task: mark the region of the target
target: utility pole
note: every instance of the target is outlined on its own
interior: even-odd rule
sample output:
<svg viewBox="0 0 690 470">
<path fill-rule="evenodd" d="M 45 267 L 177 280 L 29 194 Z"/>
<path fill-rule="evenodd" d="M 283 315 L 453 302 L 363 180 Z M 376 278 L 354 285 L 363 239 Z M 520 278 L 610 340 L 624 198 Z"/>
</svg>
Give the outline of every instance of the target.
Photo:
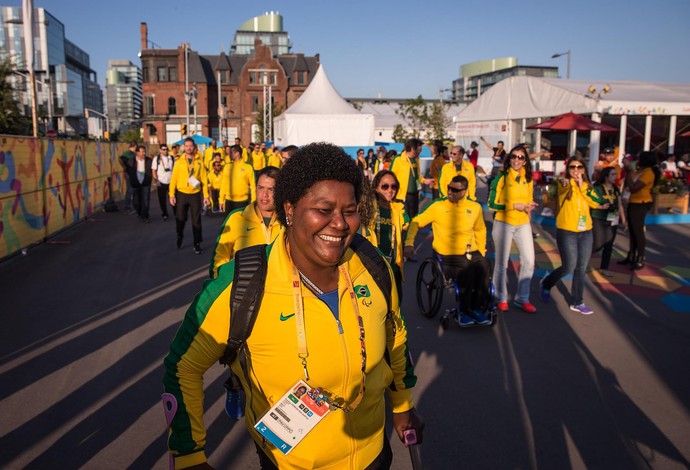
<svg viewBox="0 0 690 470">
<path fill-rule="evenodd" d="M 189 131 L 189 127 L 190 121 L 189 117 L 190 105 L 189 84 L 188 75 L 188 55 L 189 43 L 184 43 L 184 53 L 185 75 L 185 93 L 184 91 L 186 106 L 186 127 L 188 133 Z"/>
<path fill-rule="evenodd" d="M 26 59 L 29 73 L 32 105 L 32 116 L 33 136 L 35 139 L 38 135 L 36 84 L 34 66 L 34 57 L 33 34 L 34 30 L 33 25 L 33 0 L 22 0 L 22 14 L 24 42 L 26 54 Z"/>
</svg>

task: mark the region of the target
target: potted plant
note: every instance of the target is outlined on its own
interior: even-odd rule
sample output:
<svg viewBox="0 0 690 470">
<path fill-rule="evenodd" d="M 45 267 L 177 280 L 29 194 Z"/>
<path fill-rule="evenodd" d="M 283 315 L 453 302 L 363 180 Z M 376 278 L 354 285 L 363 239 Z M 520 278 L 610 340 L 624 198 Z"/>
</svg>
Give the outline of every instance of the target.
<svg viewBox="0 0 690 470">
<path fill-rule="evenodd" d="M 651 190 L 653 197 L 654 204 L 653 209 L 653 214 L 658 214 L 659 210 L 666 209 L 684 214 L 687 214 L 688 208 L 688 191 L 684 184 L 680 180 L 673 178 L 669 178 L 664 175 L 659 180 L 657 184 Z"/>
</svg>

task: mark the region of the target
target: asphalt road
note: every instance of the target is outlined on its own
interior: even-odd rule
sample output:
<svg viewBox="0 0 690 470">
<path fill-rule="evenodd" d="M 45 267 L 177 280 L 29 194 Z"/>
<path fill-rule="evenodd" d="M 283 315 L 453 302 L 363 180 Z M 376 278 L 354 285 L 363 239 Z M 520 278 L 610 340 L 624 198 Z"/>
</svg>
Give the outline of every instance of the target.
<svg viewBox="0 0 690 470">
<path fill-rule="evenodd" d="M 649 266 L 635 275 L 614 265 L 615 277 L 609 281 L 590 272 L 584 300 L 596 313 L 587 317 L 568 310 L 564 295 L 568 281 L 553 290 L 555 303 L 544 305 L 537 298 L 537 279 L 533 283 L 533 300 L 539 311 L 531 316 L 511 308 L 494 326 L 461 330 L 456 324 L 444 331 L 436 319 L 424 319 L 416 309 L 414 280 L 419 263 L 406 265 L 404 307 L 419 381 L 414 394 L 427 426 L 422 450 L 425 468 L 514 469 L 654 468 L 661 469 L 690 468 L 690 286 L 690 256 L 686 248 L 690 235 L 690 225 L 649 226 Z M 167 465 L 161 395 L 162 361 L 179 322 L 207 276 L 210 252 L 221 219 L 204 218 L 205 254 L 192 253 L 190 226 L 182 250 L 175 249 L 174 221 L 161 221 L 153 208 L 151 225 L 140 223 L 132 214 L 104 213 L 0 265 L 0 316 L 5 327 L 0 330 L 0 468 L 164 469 Z M 243 423 L 232 421 L 223 413 L 223 369 L 217 365 L 205 377 L 209 460 L 218 469 L 258 469 L 258 463 Z M 538 227 L 537 258 L 538 274 L 559 262 L 552 231 Z M 394 469 L 411 469 L 408 451 L 393 437 Z M 430 253 L 430 241 L 421 244 L 420 258 Z M 451 295 L 445 295 L 444 308 L 452 305 Z M 628 247 L 624 234 L 617 244 Z"/>
</svg>

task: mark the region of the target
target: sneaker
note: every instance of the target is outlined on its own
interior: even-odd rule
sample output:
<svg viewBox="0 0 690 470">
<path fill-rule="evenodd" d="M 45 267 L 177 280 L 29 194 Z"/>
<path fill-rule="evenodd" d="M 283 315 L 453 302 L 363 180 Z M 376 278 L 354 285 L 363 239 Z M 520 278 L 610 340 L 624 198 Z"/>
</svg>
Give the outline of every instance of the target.
<svg viewBox="0 0 690 470">
<path fill-rule="evenodd" d="M 611 271 L 604 269 L 600 269 L 599 272 L 604 276 L 609 278 L 613 277 L 613 273 Z"/>
<path fill-rule="evenodd" d="M 580 313 L 584 315 L 589 315 L 594 313 L 593 310 L 592 310 L 587 307 L 586 307 L 584 303 L 580 303 L 582 304 L 574 305 L 570 305 L 570 309 L 573 311 Z"/>
<path fill-rule="evenodd" d="M 491 320 L 490 320 L 486 317 L 482 311 L 478 310 L 474 310 L 469 313 L 469 314 L 476 324 L 483 325 L 487 325 L 491 324 Z"/>
<path fill-rule="evenodd" d="M 550 293 L 550 289 L 546 289 L 543 284 L 544 284 L 544 281 L 548 275 L 548 272 L 540 281 L 540 297 L 543 302 L 547 303 L 551 302 L 552 298 Z"/>
<path fill-rule="evenodd" d="M 167 221 L 168 220 L 168 216 L 167 215 L 163 215 L 163 217 L 162 215 L 163 221 Z"/>
<path fill-rule="evenodd" d="M 461 327 L 467 327 L 474 326 L 475 322 L 472 318 L 467 315 L 463 314 L 461 314 L 458 319 L 459 325 Z"/>
<path fill-rule="evenodd" d="M 199 244 L 194 244 L 194 253 L 197 254 L 202 254 L 203 252 L 203 251 Z"/>
<path fill-rule="evenodd" d="M 178 236 L 177 238 L 176 245 L 178 249 L 182 247 L 183 236 Z"/>
<path fill-rule="evenodd" d="M 524 312 L 529 313 L 535 313 L 537 309 L 536 308 L 535 306 L 528 301 L 524 302 L 514 301 L 513 304 L 514 306 L 523 310 Z"/>
<path fill-rule="evenodd" d="M 509 307 L 508 303 L 504 301 L 503 302 L 499 302 L 496 307 L 498 311 L 502 313 L 508 311 Z"/>
</svg>

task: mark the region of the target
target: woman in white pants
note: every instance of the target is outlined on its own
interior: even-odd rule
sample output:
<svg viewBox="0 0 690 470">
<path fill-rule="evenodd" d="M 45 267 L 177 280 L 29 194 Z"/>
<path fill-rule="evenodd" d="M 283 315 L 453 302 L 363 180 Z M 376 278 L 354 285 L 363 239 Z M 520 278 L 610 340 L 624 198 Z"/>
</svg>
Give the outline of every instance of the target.
<svg viewBox="0 0 690 470">
<path fill-rule="evenodd" d="M 533 200 L 533 187 L 531 166 L 528 154 L 523 146 L 519 145 L 511 150 L 504 160 L 502 169 L 492 182 L 488 202 L 489 208 L 495 212 L 492 234 L 495 250 L 495 261 L 493 279 L 496 290 L 497 307 L 500 312 L 508 311 L 507 266 L 513 241 L 516 245 L 520 256 L 520 268 L 518 276 L 517 293 L 514 298 L 513 305 L 528 313 L 536 313 L 536 308 L 529 300 L 530 286 L 535 264 L 534 244 L 530 222 L 530 213 L 537 205 Z"/>
</svg>

